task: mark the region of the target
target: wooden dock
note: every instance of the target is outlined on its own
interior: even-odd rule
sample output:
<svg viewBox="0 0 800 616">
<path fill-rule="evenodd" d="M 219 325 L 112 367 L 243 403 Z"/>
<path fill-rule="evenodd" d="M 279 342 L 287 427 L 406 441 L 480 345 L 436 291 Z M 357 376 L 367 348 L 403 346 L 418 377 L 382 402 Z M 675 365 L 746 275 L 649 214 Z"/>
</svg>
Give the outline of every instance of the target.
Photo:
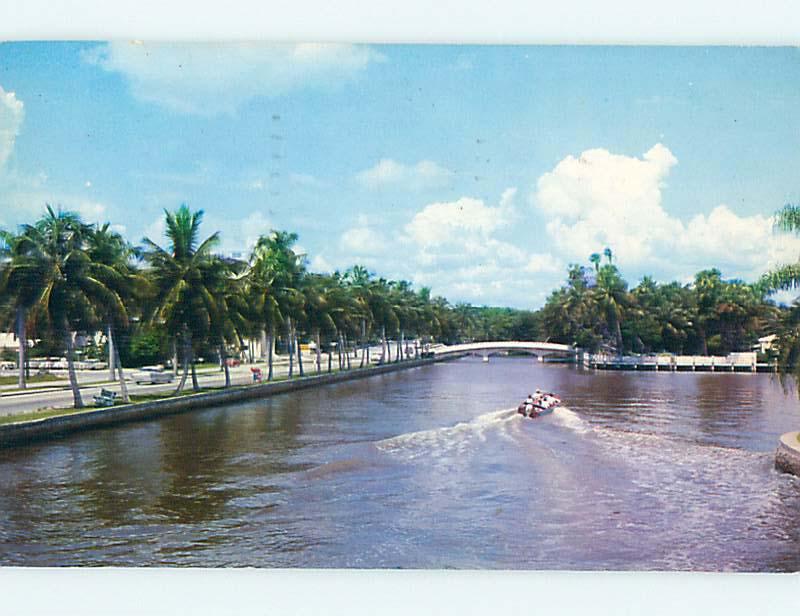
<svg viewBox="0 0 800 616">
<path fill-rule="evenodd" d="M 742 353 L 732 353 L 726 356 L 696 356 L 660 354 L 656 355 L 622 356 L 603 354 L 583 354 L 583 365 L 589 368 L 605 370 L 619 370 L 709 372 L 776 372 L 778 367 L 774 364 L 762 363 L 757 362 L 756 353 L 746 352 Z"/>
</svg>

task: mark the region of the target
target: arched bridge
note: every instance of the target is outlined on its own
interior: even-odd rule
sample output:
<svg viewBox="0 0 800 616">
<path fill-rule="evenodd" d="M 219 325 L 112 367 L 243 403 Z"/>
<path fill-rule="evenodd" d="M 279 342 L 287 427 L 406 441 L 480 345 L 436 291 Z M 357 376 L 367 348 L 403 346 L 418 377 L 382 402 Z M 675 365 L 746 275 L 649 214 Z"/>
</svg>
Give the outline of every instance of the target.
<svg viewBox="0 0 800 616">
<path fill-rule="evenodd" d="M 443 345 L 431 346 L 430 351 L 437 357 L 445 357 L 454 355 L 477 354 L 487 357 L 493 354 L 510 351 L 534 354 L 539 356 L 552 355 L 560 355 L 575 356 L 579 353 L 577 348 L 569 345 L 544 342 L 506 341 L 493 341 L 489 342 L 483 342 L 467 343 L 447 346 Z"/>
</svg>

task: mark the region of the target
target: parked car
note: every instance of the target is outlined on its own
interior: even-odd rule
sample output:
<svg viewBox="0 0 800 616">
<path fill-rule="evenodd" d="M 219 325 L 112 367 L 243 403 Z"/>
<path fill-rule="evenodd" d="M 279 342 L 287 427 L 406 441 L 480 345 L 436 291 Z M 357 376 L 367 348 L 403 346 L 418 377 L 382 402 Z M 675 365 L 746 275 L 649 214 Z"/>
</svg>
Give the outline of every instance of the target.
<svg viewBox="0 0 800 616">
<path fill-rule="evenodd" d="M 240 366 L 241 362 L 238 358 L 236 358 L 230 357 L 226 359 L 226 362 L 229 367 L 236 367 Z"/>
<path fill-rule="evenodd" d="M 137 384 L 148 384 L 169 383 L 174 380 L 174 375 L 170 372 L 165 372 L 161 366 L 144 366 L 132 375 L 132 380 Z"/>
<path fill-rule="evenodd" d="M 80 362 L 79 369 L 86 370 L 100 370 L 108 368 L 108 364 L 97 359 L 88 359 Z"/>
</svg>

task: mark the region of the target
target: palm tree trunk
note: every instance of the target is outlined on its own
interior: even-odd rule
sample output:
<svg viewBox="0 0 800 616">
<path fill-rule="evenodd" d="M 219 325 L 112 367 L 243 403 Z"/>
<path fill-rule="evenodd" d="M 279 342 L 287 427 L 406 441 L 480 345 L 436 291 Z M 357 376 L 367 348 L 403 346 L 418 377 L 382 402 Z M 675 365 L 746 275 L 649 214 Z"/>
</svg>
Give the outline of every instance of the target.
<svg viewBox="0 0 800 616">
<path fill-rule="evenodd" d="M 27 352 L 26 316 L 24 308 L 18 306 L 17 311 L 17 327 L 18 349 L 18 361 L 19 365 L 18 384 L 19 389 L 26 389 L 26 350 Z"/>
<path fill-rule="evenodd" d="M 223 343 L 219 345 L 219 352 L 224 369 L 225 377 L 225 383 L 224 387 L 229 388 L 231 384 L 230 378 L 230 374 L 225 348 L 225 344 Z"/>
<path fill-rule="evenodd" d="M 293 375 L 293 356 L 292 333 L 291 317 L 287 317 L 286 323 L 287 331 L 287 350 L 289 358 L 289 366 L 288 377 L 291 379 Z"/>
<path fill-rule="evenodd" d="M 267 380 L 270 381 L 273 379 L 273 354 L 275 334 L 274 327 L 271 323 L 269 332 L 268 341 L 269 348 L 268 349 L 268 373 Z"/>
<path fill-rule="evenodd" d="M 330 349 L 328 351 L 328 373 L 331 373 L 332 371 L 332 353 Z"/>
<path fill-rule="evenodd" d="M 113 340 L 111 323 L 109 322 L 107 325 L 107 336 L 108 354 L 108 358 L 109 380 L 113 381 L 115 378 L 115 345 Z"/>
<path fill-rule="evenodd" d="M 74 408 L 78 409 L 84 407 L 81 395 L 74 364 L 74 345 L 72 337 L 72 333 L 69 329 L 68 324 L 65 319 L 64 325 L 67 354 L 68 371 L 70 384 L 72 390 L 74 401 Z"/>
<path fill-rule="evenodd" d="M 270 323 L 269 330 L 269 335 L 268 339 L 269 343 L 269 347 L 267 350 L 267 380 L 270 381 L 272 380 L 272 355 L 275 348 L 275 326 Z"/>
<path fill-rule="evenodd" d="M 122 397 L 124 403 L 130 402 L 129 394 L 126 381 L 124 375 L 123 367 L 120 359 L 118 346 L 114 345 L 115 364 L 117 369 Z"/>
<path fill-rule="evenodd" d="M 194 391 L 198 391 L 200 390 L 196 372 L 196 365 L 192 356 L 191 366 L 192 386 Z"/>
<path fill-rule="evenodd" d="M 366 336 L 366 330 L 365 321 L 366 320 L 362 319 L 361 324 L 361 353 L 360 368 L 363 368 L 365 363 L 366 347 L 367 347 Z"/>
<path fill-rule="evenodd" d="M 381 330 L 381 357 L 380 364 L 385 363 L 387 351 L 388 345 L 387 347 L 387 342 L 385 332 L 385 325 L 382 325 Z"/>
<path fill-rule="evenodd" d="M 301 377 L 305 376 L 304 371 L 302 360 L 302 352 L 296 330 L 295 328 L 293 331 L 293 339 L 297 355 L 299 375 Z"/>
<path fill-rule="evenodd" d="M 173 376 L 177 376 L 178 368 L 178 358 L 177 343 L 177 339 L 173 337 L 172 342 L 172 360 L 173 358 L 172 366 Z"/>
<path fill-rule="evenodd" d="M 316 362 L 317 374 L 321 374 L 321 348 L 320 331 L 318 327 L 315 332 L 316 356 Z"/>
<path fill-rule="evenodd" d="M 351 369 L 351 359 L 349 354 L 349 350 L 348 341 L 346 333 L 343 333 L 343 341 L 344 349 L 346 360 L 346 369 L 349 370 Z"/>
<path fill-rule="evenodd" d="M 400 351 L 399 355 L 401 359 L 402 360 L 406 358 L 405 351 L 405 340 L 404 331 L 405 330 L 401 329 L 400 334 Z"/>
<path fill-rule="evenodd" d="M 182 371 L 181 378 L 175 392 L 177 394 L 183 390 L 189 373 L 189 365 L 191 350 L 191 340 L 190 335 L 185 327 L 182 336 L 182 349 L 183 353 L 182 360 Z M 177 366 L 177 358 L 175 363 Z"/>
</svg>

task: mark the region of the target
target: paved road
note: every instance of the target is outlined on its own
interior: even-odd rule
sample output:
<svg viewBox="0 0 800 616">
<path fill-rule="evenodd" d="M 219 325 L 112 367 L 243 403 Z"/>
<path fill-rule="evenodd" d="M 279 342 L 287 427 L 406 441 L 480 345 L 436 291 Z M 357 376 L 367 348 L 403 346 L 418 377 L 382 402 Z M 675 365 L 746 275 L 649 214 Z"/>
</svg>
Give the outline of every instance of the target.
<svg viewBox="0 0 800 616">
<path fill-rule="evenodd" d="M 30 385 L 29 390 L 23 393 L 10 386 L 4 386 L 0 395 L 0 416 L 15 415 L 45 409 L 71 407 L 74 400 L 67 380 Z M 78 377 L 84 402 L 88 406 L 93 403 L 92 396 L 100 391 L 100 387 L 119 392 L 119 383 L 108 384 L 108 371 L 80 371 Z M 125 370 L 129 394 L 149 394 L 173 391 L 177 384 L 177 379 L 173 383 L 152 385 L 138 385 L 129 380 L 135 369 Z M 219 387 L 224 386 L 224 372 L 217 369 L 211 370 L 202 369 L 197 372 L 200 388 Z M 251 365 L 245 364 L 231 369 L 231 382 L 235 385 L 246 384 L 252 382 Z M 273 370 L 276 377 L 288 375 L 288 359 L 281 358 L 274 362 Z M 303 359 L 305 372 L 311 375 L 315 370 L 315 356 L 303 354 Z M 380 347 L 372 347 L 370 351 L 370 358 L 374 359 L 380 356 Z M 327 355 L 322 355 L 322 371 L 327 369 Z M 256 363 L 255 367 L 260 367 L 266 376 L 266 364 Z M 333 362 L 334 370 L 338 362 L 335 356 Z M 186 387 L 191 387 L 190 376 Z M 350 360 L 358 365 L 359 360 Z M 295 364 L 295 375 L 298 370 Z"/>
</svg>

